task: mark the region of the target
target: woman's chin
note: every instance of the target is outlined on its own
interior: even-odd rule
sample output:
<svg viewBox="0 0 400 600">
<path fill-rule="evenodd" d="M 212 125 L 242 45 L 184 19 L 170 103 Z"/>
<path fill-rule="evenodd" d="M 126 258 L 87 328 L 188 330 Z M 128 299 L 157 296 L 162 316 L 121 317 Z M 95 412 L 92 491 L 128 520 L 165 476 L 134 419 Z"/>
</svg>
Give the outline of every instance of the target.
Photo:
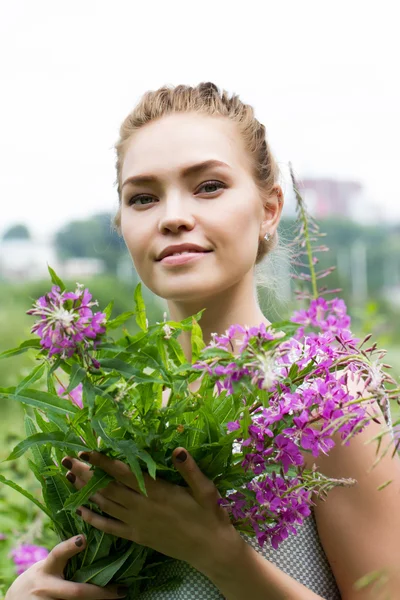
<svg viewBox="0 0 400 600">
<path fill-rule="evenodd" d="M 193 282 L 185 282 L 182 278 L 181 281 L 176 283 L 169 281 L 167 286 L 164 281 L 163 285 L 156 286 L 156 289 L 153 288 L 154 293 L 168 301 L 174 302 L 187 303 L 197 305 L 208 298 L 215 295 L 215 291 L 209 284 L 206 288 L 198 278 Z"/>
</svg>

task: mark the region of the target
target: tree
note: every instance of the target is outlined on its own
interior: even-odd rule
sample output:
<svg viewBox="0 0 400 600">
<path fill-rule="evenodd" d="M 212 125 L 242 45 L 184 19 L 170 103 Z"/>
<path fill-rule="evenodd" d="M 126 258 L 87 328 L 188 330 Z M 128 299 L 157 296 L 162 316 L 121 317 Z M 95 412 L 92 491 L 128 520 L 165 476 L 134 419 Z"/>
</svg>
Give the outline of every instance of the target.
<svg viewBox="0 0 400 600">
<path fill-rule="evenodd" d="M 18 239 L 31 239 L 31 235 L 26 225 L 22 224 L 18 224 L 10 227 L 3 235 L 3 240 Z"/>
<path fill-rule="evenodd" d="M 111 213 L 100 213 L 93 216 L 88 219 L 70 222 L 56 234 L 55 243 L 58 254 L 61 259 L 77 257 L 95 258 L 102 259 L 106 266 L 107 272 L 115 272 L 119 260 L 122 255 L 126 253 L 126 248 L 124 242 L 113 229 L 111 225 Z"/>
</svg>

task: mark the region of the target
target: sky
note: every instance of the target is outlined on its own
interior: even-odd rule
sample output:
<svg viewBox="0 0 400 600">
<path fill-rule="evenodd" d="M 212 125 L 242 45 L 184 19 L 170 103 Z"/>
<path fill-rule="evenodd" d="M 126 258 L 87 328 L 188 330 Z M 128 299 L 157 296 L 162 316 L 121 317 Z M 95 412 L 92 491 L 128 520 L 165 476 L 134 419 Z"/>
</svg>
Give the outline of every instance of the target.
<svg viewBox="0 0 400 600">
<path fill-rule="evenodd" d="M 289 161 L 298 178 L 325 177 L 356 180 L 364 186 L 365 202 L 378 205 L 384 220 L 400 222 L 400 194 L 396 176 L 400 159 L 400 89 L 398 64 L 400 49 L 395 1 L 338 0 L 332 3 L 310 0 L 248 0 L 240 2 L 222 0 L 137 2 L 122 0 L 69 0 L 68 4 L 49 0 L 16 0 L 0 3 L 0 71 L 1 75 L 0 116 L 0 235 L 15 223 L 25 223 L 35 236 L 47 236 L 72 220 L 86 218 L 97 212 L 112 211 L 117 207 L 113 148 L 120 124 L 145 91 L 167 84 L 194 84 L 210 80 L 254 106 L 257 118 L 266 126 L 268 139 L 282 172 L 283 191 L 290 197 Z"/>
</svg>

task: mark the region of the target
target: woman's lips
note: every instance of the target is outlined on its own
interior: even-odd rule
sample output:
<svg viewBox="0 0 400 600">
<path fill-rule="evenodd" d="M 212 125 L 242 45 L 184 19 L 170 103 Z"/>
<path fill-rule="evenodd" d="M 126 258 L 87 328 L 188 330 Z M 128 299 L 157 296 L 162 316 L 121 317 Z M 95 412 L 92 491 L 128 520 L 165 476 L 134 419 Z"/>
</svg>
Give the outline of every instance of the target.
<svg viewBox="0 0 400 600">
<path fill-rule="evenodd" d="M 211 252 L 212 251 L 203 252 L 199 252 L 189 252 L 184 254 L 178 255 L 172 255 L 165 257 L 159 262 L 164 265 L 171 265 L 169 266 L 181 265 L 194 260 L 198 260 Z"/>
</svg>

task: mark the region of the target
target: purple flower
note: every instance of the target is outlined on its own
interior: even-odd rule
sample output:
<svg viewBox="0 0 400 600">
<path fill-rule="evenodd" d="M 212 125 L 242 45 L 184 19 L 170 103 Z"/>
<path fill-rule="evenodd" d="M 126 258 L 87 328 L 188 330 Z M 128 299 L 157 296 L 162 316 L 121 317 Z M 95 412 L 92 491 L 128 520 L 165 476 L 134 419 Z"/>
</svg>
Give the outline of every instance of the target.
<svg viewBox="0 0 400 600">
<path fill-rule="evenodd" d="M 262 453 L 254 453 L 250 452 L 246 454 L 244 459 L 241 465 L 245 471 L 250 470 L 257 476 L 263 474 L 265 471 L 265 465 L 267 456 L 272 452 L 271 448 L 267 451 Z M 242 445 L 246 445 L 245 443 Z"/>
<path fill-rule="evenodd" d="M 282 462 L 284 472 L 287 473 L 290 466 L 299 466 L 303 464 L 304 460 L 302 455 L 297 445 L 290 439 L 282 434 L 276 436 L 274 442 L 275 446 L 278 451 L 275 459 Z"/>
<path fill-rule="evenodd" d="M 85 351 L 90 346 L 96 347 L 100 337 L 105 331 L 105 314 L 100 312 L 93 314 L 91 307 L 98 304 L 90 301 L 92 297 L 87 289 L 83 290 L 79 283 L 75 292 L 60 292 L 59 286 L 53 286 L 51 291 L 37 300 L 32 309 L 28 310 L 27 314 L 39 316 L 39 319 L 32 328 L 32 333 L 37 333 L 41 339 L 41 346 L 48 350 L 49 358 L 58 353 L 62 358 L 70 358 L 81 345 Z"/>
<path fill-rule="evenodd" d="M 77 406 L 80 408 L 83 408 L 83 402 L 82 398 L 83 392 L 83 386 L 81 382 L 80 384 L 68 393 L 65 392 L 67 388 L 62 385 L 58 387 L 57 392 L 59 396 L 69 399 Z"/>
<path fill-rule="evenodd" d="M 226 426 L 229 432 L 232 432 L 236 430 L 240 429 L 240 425 L 239 420 L 235 420 L 237 421 L 229 422 L 226 425 Z"/>
<path fill-rule="evenodd" d="M 348 408 L 347 413 L 350 417 L 338 430 L 341 434 L 341 439 L 344 440 L 348 435 L 356 433 L 354 432 L 360 433 L 368 423 L 371 420 L 366 416 L 367 408 L 363 405 L 353 405 Z M 350 442 L 348 439 L 345 445 L 348 446 Z"/>
<path fill-rule="evenodd" d="M 331 439 L 330 435 L 326 433 L 324 434 L 317 430 L 308 427 L 303 430 L 301 439 L 301 443 L 303 448 L 307 450 L 311 450 L 314 457 L 318 456 L 321 451 L 325 454 L 335 446 L 335 442 Z"/>
<path fill-rule="evenodd" d="M 289 533 L 296 534 L 298 529 L 293 525 L 300 524 L 311 514 L 310 505 L 312 503 L 310 491 L 297 487 L 300 482 L 298 478 L 284 479 L 275 473 L 264 478 L 254 479 L 246 485 L 248 491 L 254 495 L 254 499 L 250 496 L 241 492 L 233 492 L 220 502 L 231 514 L 234 520 L 244 522 L 251 526 L 255 533 L 259 544 L 261 548 L 268 540 L 274 549 L 278 548 L 281 543 L 288 537 Z"/>
<path fill-rule="evenodd" d="M 213 374 L 222 379 L 220 382 L 222 389 L 227 390 L 229 394 L 234 394 L 234 383 L 240 381 L 244 377 L 250 373 L 249 369 L 246 367 L 243 368 L 239 366 L 233 361 L 226 366 L 221 365 L 217 365 L 213 370 Z"/>
<path fill-rule="evenodd" d="M 275 435 L 269 427 L 269 420 L 262 417 L 253 420 L 253 424 L 248 427 L 248 430 L 254 444 L 255 448 L 260 453 L 268 443 L 266 440 L 266 436 L 271 438 Z"/>
<path fill-rule="evenodd" d="M 14 562 L 17 568 L 17 574 L 20 575 L 30 567 L 36 563 L 46 558 L 49 552 L 46 548 L 35 545 L 27 544 L 29 545 L 22 545 L 12 550 L 11 553 Z"/>
<path fill-rule="evenodd" d="M 292 322 L 303 325 L 300 331 L 297 332 L 296 339 L 303 336 L 305 328 L 311 326 L 318 328 L 323 332 L 328 332 L 338 337 L 343 345 L 352 348 L 361 340 L 354 338 L 349 329 L 351 323 L 351 319 L 347 314 L 347 308 L 345 303 L 342 299 L 336 298 L 328 301 L 321 297 L 311 300 L 309 310 L 304 310 L 296 311 L 291 319 Z"/>
<path fill-rule="evenodd" d="M 334 430 L 340 432 L 343 439 L 360 431 L 368 421 L 364 404 L 347 405 L 356 399 L 348 392 L 348 372 L 365 375 L 367 365 L 354 361 L 346 362 L 347 355 L 360 351 L 355 345 L 358 341 L 349 330 L 350 322 L 345 303 L 337 298 L 329 301 L 322 297 L 311 301 L 308 309 L 295 314 L 291 321 L 303 325 L 301 337 L 297 334 L 290 339 L 275 345 L 273 349 L 265 342 L 276 338 L 264 326 L 247 328 L 232 326 L 224 336 L 217 336 L 212 345 L 233 352 L 233 345 L 238 333 L 243 334 L 239 356 L 234 358 L 228 354 L 222 365 L 218 357 L 213 365 L 207 365 L 207 371 L 218 378 L 216 383 L 219 391 L 224 389 L 232 393 L 234 382 L 243 380 L 243 400 L 250 410 L 243 416 L 227 424 L 228 432 L 236 432 L 243 457 L 241 465 L 246 473 L 255 477 L 240 490 L 232 491 L 221 501 L 238 525 L 254 530 L 260 547 L 267 541 L 276 549 L 311 513 L 313 488 L 302 468 L 304 461 L 302 449 L 310 451 L 315 458 L 321 453 L 328 454 L 335 445 L 332 435 Z M 378 366 L 367 371 L 372 390 L 382 384 L 383 377 Z M 258 402 L 250 406 L 247 389 L 254 390 Z M 317 330 L 304 335 L 305 327 L 312 327 Z M 346 367 L 338 377 L 336 365 Z M 286 477 L 289 470 L 298 473 L 297 477 Z M 257 396 L 257 387 L 268 392 Z M 247 427 L 240 427 L 242 417 Z M 248 350 L 243 360 L 240 353 Z"/>
<path fill-rule="evenodd" d="M 219 335 L 215 333 L 211 334 L 212 342 L 208 345 L 206 349 L 217 347 L 225 350 L 234 351 L 234 340 L 241 336 L 239 351 L 239 354 L 243 352 L 252 340 L 256 340 L 260 341 L 267 340 L 273 340 L 282 337 L 282 332 L 267 331 L 265 323 L 261 323 L 260 325 L 251 327 L 239 325 L 238 324 L 232 325 L 226 331 L 224 335 Z"/>
</svg>

